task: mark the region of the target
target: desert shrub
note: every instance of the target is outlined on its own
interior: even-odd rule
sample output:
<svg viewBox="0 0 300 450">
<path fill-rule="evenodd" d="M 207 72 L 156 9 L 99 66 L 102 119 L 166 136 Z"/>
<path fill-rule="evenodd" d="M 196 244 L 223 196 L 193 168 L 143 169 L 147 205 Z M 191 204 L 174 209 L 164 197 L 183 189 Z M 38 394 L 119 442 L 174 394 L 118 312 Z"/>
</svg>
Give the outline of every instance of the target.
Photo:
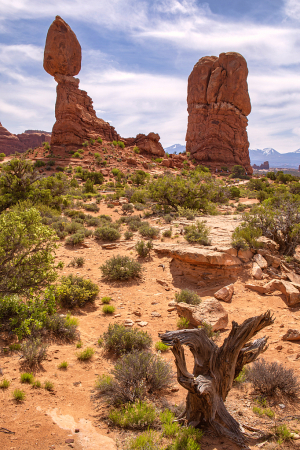
<svg viewBox="0 0 300 450">
<path fill-rule="evenodd" d="M 150 175 L 142 170 L 137 170 L 131 175 L 131 179 L 133 183 L 139 186 L 140 185 L 144 185 L 146 180 L 150 178 Z"/>
<path fill-rule="evenodd" d="M 230 194 L 231 198 L 240 198 L 241 194 L 240 189 L 238 187 L 234 186 L 233 185 L 230 189 Z"/>
<path fill-rule="evenodd" d="M 153 242 L 151 241 L 146 242 L 141 240 L 142 241 L 138 241 L 135 246 L 135 250 L 137 251 L 138 255 L 142 257 L 146 257 L 150 255 L 150 253 L 153 248 Z"/>
<path fill-rule="evenodd" d="M 85 260 L 83 257 L 74 257 L 71 261 L 68 266 L 72 267 L 76 267 L 79 268 L 84 266 Z"/>
<path fill-rule="evenodd" d="M 10 344 L 9 347 L 10 351 L 17 351 L 21 350 L 21 344 L 19 343 L 12 343 L 14 344 Z"/>
<path fill-rule="evenodd" d="M 26 399 L 26 395 L 25 392 L 19 389 L 15 389 L 13 392 L 13 397 L 17 402 L 21 402 L 25 400 Z"/>
<path fill-rule="evenodd" d="M 164 219 L 166 223 L 172 223 L 173 219 L 171 215 L 170 214 L 166 214 L 165 216 L 164 214 Z"/>
<path fill-rule="evenodd" d="M 44 161 L 40 160 L 36 160 L 34 164 L 34 167 L 38 168 L 42 167 L 46 165 Z"/>
<path fill-rule="evenodd" d="M 166 345 L 161 341 L 157 341 L 155 344 L 155 348 L 156 350 L 161 352 L 165 352 L 169 350 L 169 347 Z"/>
<path fill-rule="evenodd" d="M 115 311 L 115 307 L 112 305 L 104 305 L 102 309 L 103 313 L 106 314 L 113 314 Z"/>
<path fill-rule="evenodd" d="M 175 418 L 175 414 L 171 411 L 169 409 L 165 409 L 160 415 L 160 419 L 162 423 L 163 433 L 163 435 L 169 437 L 173 437 L 177 435 L 179 431 L 179 424 L 176 422 L 174 422 Z"/>
<path fill-rule="evenodd" d="M 247 380 L 248 370 L 248 369 L 245 365 L 242 370 L 240 372 L 236 377 L 234 380 L 235 382 L 239 383 L 243 383 Z"/>
<path fill-rule="evenodd" d="M 134 351 L 124 355 L 117 361 L 111 373 L 114 378 L 106 385 L 98 385 L 99 390 L 106 398 L 108 402 L 115 404 L 133 402 L 144 399 L 147 394 L 160 390 L 169 386 L 172 382 L 172 372 L 171 365 L 159 356 L 145 351 Z"/>
<path fill-rule="evenodd" d="M 99 211 L 99 208 L 97 204 L 95 203 L 84 204 L 84 209 L 88 211 L 97 212 Z"/>
<path fill-rule="evenodd" d="M 243 223 L 236 228 L 232 234 L 232 245 L 234 248 L 241 249 L 258 248 L 262 245 L 256 240 L 262 235 L 262 231 L 258 228 L 257 228 L 250 224 Z"/>
<path fill-rule="evenodd" d="M 45 390 L 52 391 L 54 389 L 54 385 L 53 382 L 52 382 L 49 380 L 45 380 L 44 385 Z"/>
<path fill-rule="evenodd" d="M 67 307 L 71 307 L 82 306 L 89 302 L 93 302 L 97 296 L 99 292 L 99 287 L 90 280 L 71 274 L 70 275 L 61 277 L 61 283 L 55 289 L 55 294 L 57 299 L 62 306 Z"/>
<path fill-rule="evenodd" d="M 180 317 L 177 322 L 177 328 L 180 329 L 187 329 L 189 326 L 189 319 L 188 319 L 184 317 Z"/>
<path fill-rule="evenodd" d="M 89 217 L 85 219 L 85 222 L 87 226 L 90 226 L 99 227 L 100 223 L 101 225 L 101 220 L 97 217 Z"/>
<path fill-rule="evenodd" d="M 293 435 L 286 425 L 287 424 L 281 424 L 283 425 L 276 426 L 275 431 L 276 436 L 278 439 L 277 443 L 280 445 L 284 442 L 293 439 Z"/>
<path fill-rule="evenodd" d="M 204 321 L 203 321 L 201 325 L 197 328 L 202 329 L 203 329 L 208 338 L 214 340 L 218 338 L 220 334 L 220 333 L 218 330 L 217 332 L 213 331 L 213 329 L 212 325 Z"/>
<path fill-rule="evenodd" d="M 152 404 L 141 401 L 139 401 L 132 404 L 128 404 L 120 409 L 114 409 L 110 411 L 109 416 L 110 421 L 115 425 L 124 428 L 142 429 L 151 426 L 154 422 L 156 418 L 156 412 L 155 408 Z"/>
<path fill-rule="evenodd" d="M 170 446 L 169 450 L 200 450 L 201 448 L 200 444 L 203 433 L 201 430 L 191 427 L 185 427 L 187 428 L 182 427 L 179 432 L 175 440 Z"/>
<path fill-rule="evenodd" d="M 127 280 L 131 278 L 138 277 L 142 274 L 142 267 L 140 263 L 129 257 L 125 256 L 118 255 L 114 256 L 105 262 L 100 268 L 104 277 L 113 280 Z"/>
<path fill-rule="evenodd" d="M 77 328 L 78 324 L 78 319 L 77 319 L 69 314 L 67 314 L 65 318 L 58 314 L 54 314 L 48 318 L 47 325 L 47 329 L 51 331 L 55 335 L 61 339 L 65 339 L 69 341 L 72 341 L 78 338 L 78 332 Z"/>
<path fill-rule="evenodd" d="M 124 234 L 124 236 L 126 240 L 130 240 L 133 236 L 133 232 L 129 231 L 126 231 Z"/>
<path fill-rule="evenodd" d="M 34 378 L 33 373 L 22 373 L 20 377 L 21 384 L 22 383 L 32 384 L 34 380 Z"/>
<path fill-rule="evenodd" d="M 139 230 L 140 234 L 144 237 L 150 238 L 152 239 L 159 235 L 159 228 L 153 227 L 152 227 L 148 224 L 142 224 L 139 228 Z"/>
<path fill-rule="evenodd" d="M 68 363 L 67 361 L 63 361 L 58 365 L 58 369 L 65 370 L 67 369 L 69 364 Z"/>
<path fill-rule="evenodd" d="M 204 245 L 210 245 L 209 235 L 210 231 L 210 228 L 206 225 L 204 221 L 196 221 L 196 223 L 191 225 L 185 226 L 184 229 L 185 234 L 184 235 L 185 239 L 190 243 L 198 243 Z"/>
<path fill-rule="evenodd" d="M 3 213 L 0 217 L 0 293 L 5 294 L 28 294 L 31 289 L 40 290 L 55 281 L 57 277 L 54 254 L 56 246 L 55 242 L 57 239 L 55 231 L 42 224 L 41 216 L 35 207 L 30 209 L 18 210 Z"/>
<path fill-rule="evenodd" d="M 124 214 L 133 213 L 134 209 L 133 205 L 130 203 L 126 203 L 128 204 L 123 204 L 122 207 L 122 211 Z"/>
<path fill-rule="evenodd" d="M 10 385 L 10 381 L 4 378 L 4 379 L 0 381 L 0 389 L 8 389 L 8 388 Z"/>
<path fill-rule="evenodd" d="M 43 343 L 41 339 L 42 338 L 36 338 L 34 339 L 29 339 L 25 342 L 22 345 L 21 351 L 23 360 L 29 366 L 34 366 L 39 364 L 44 360 L 46 359 L 47 355 L 47 353 L 48 345 Z"/>
<path fill-rule="evenodd" d="M 88 141 L 84 141 L 82 144 L 83 147 L 88 147 L 89 143 Z"/>
<path fill-rule="evenodd" d="M 282 364 L 275 362 L 267 362 L 262 358 L 257 361 L 255 361 L 249 371 L 247 376 L 253 387 L 256 390 L 263 395 L 275 395 L 277 391 L 285 395 L 294 397 L 298 396 L 300 387 L 299 382 L 295 374 L 293 369 L 288 369 Z"/>
<path fill-rule="evenodd" d="M 166 237 L 171 237 L 172 235 L 172 226 L 169 230 L 165 230 L 163 233 L 163 236 Z"/>
<path fill-rule="evenodd" d="M 112 351 L 118 355 L 136 350 L 144 350 L 150 348 L 152 344 L 152 339 L 150 335 L 146 332 L 135 328 L 127 328 L 123 325 L 119 324 L 109 324 L 108 331 L 103 334 L 104 346 L 107 351 Z"/>
<path fill-rule="evenodd" d="M 243 178 L 241 177 L 245 176 L 246 172 L 244 167 L 240 165 L 235 165 L 234 167 L 233 165 L 231 172 L 233 177 L 236 178 Z"/>
<path fill-rule="evenodd" d="M 112 297 L 106 296 L 102 297 L 101 300 L 102 304 L 109 304 L 112 299 L 110 298 Z"/>
<path fill-rule="evenodd" d="M 95 353 L 95 350 L 91 347 L 87 347 L 86 349 L 78 353 L 77 354 L 77 359 L 81 361 L 85 361 L 90 360 Z"/>
<path fill-rule="evenodd" d="M 175 301 L 179 303 L 180 302 L 188 303 L 189 304 L 196 305 L 200 304 L 202 300 L 201 299 L 196 292 L 193 291 L 188 289 L 184 289 L 179 292 L 175 293 Z"/>
<path fill-rule="evenodd" d="M 103 226 L 96 228 L 95 233 L 94 231 L 95 238 L 100 240 L 112 242 L 118 240 L 121 236 L 120 232 L 115 228 L 114 228 L 110 225 L 103 225 Z"/>
<path fill-rule="evenodd" d="M 83 243 L 85 238 L 85 234 L 82 232 L 78 232 L 70 236 L 66 239 L 66 244 L 69 245 L 73 246 L 78 245 Z"/>
<path fill-rule="evenodd" d="M 140 152 L 139 148 L 136 146 L 133 148 L 133 152 L 137 154 L 141 153 Z"/>
<path fill-rule="evenodd" d="M 135 202 L 134 207 L 137 211 L 143 211 L 145 208 L 146 207 L 142 204 L 140 203 L 136 203 Z"/>
</svg>

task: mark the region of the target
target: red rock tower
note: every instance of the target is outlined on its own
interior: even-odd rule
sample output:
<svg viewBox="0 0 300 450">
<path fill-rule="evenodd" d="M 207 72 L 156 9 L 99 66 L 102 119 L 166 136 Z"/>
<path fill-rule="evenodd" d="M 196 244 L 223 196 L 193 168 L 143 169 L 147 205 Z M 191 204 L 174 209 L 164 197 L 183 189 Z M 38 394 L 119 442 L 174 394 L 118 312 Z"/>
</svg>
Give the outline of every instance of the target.
<svg viewBox="0 0 300 450">
<path fill-rule="evenodd" d="M 44 55 L 44 70 L 54 77 L 57 83 L 57 97 L 55 109 L 56 122 L 53 127 L 51 141 L 52 148 L 67 147 L 71 149 L 80 147 L 83 141 L 89 138 L 100 136 L 110 140 L 119 139 L 119 136 L 113 127 L 108 123 L 97 117 L 93 105 L 92 99 L 88 96 L 86 92 L 78 88 L 80 79 L 73 77 L 78 74 L 81 68 L 81 47 L 75 34 L 64 20 L 60 17 L 56 16 L 48 31 L 46 41 Z"/>
<path fill-rule="evenodd" d="M 242 165 L 246 170 L 248 174 L 252 174 L 253 170 L 250 164 L 248 138 L 246 128 L 248 123 L 247 116 L 252 112 L 247 83 L 248 70 L 246 60 L 237 52 L 220 53 L 219 57 L 213 56 L 207 56 L 200 59 L 195 65 L 188 79 L 188 94 L 187 98 L 188 108 L 188 125 L 186 137 L 186 149 L 197 162 L 208 166 L 214 170 L 226 166 L 230 168 L 235 165 Z"/>
</svg>

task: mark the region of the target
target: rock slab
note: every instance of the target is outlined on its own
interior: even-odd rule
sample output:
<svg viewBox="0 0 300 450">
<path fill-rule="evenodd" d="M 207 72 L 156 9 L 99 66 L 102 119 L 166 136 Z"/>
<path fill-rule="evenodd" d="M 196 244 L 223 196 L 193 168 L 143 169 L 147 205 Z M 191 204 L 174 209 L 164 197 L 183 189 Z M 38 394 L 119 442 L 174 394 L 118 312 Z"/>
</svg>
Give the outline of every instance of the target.
<svg viewBox="0 0 300 450">
<path fill-rule="evenodd" d="M 212 298 L 202 302 L 201 304 L 196 306 L 188 304 L 181 302 L 176 304 L 177 314 L 178 312 L 179 317 L 184 317 L 189 320 L 190 325 L 197 327 L 205 322 L 211 325 L 213 331 L 221 330 L 227 327 L 228 321 L 228 314 L 222 305 L 218 300 Z"/>
<path fill-rule="evenodd" d="M 229 302 L 231 301 L 234 291 L 234 285 L 232 284 L 229 285 L 224 287 L 217 291 L 214 295 L 215 298 L 222 301 Z"/>
</svg>

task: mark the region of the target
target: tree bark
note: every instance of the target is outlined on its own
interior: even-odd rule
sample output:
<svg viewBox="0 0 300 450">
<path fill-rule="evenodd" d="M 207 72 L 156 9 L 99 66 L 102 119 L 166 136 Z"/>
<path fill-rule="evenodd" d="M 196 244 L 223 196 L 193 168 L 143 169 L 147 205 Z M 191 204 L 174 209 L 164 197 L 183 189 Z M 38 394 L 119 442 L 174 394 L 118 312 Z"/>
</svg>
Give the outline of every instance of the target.
<svg viewBox="0 0 300 450">
<path fill-rule="evenodd" d="M 177 377 L 179 384 L 188 390 L 185 415 L 188 425 L 195 427 L 199 426 L 212 428 L 216 433 L 227 437 L 239 445 L 245 448 L 245 438 L 238 423 L 228 412 L 224 403 L 235 379 L 245 365 L 253 361 L 268 348 L 266 336 L 249 342 L 252 337 L 265 327 L 271 325 L 275 320 L 268 310 L 266 313 L 246 320 L 240 325 L 233 321 L 231 332 L 220 348 L 213 341 L 209 339 L 204 329 L 190 329 L 174 331 L 168 331 L 160 336 L 163 343 L 172 347 L 177 369 Z M 187 369 L 183 345 L 187 345 L 194 357 L 194 366 L 192 375 Z"/>
</svg>

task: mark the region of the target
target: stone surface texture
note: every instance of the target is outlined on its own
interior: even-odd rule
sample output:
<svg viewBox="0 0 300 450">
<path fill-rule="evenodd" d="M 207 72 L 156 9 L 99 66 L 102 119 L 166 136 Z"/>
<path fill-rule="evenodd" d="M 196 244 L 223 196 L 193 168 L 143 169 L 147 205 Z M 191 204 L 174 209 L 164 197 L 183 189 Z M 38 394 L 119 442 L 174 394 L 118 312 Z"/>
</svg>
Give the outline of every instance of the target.
<svg viewBox="0 0 300 450">
<path fill-rule="evenodd" d="M 284 336 L 283 334 L 282 340 L 299 341 L 300 339 L 300 334 L 299 330 L 292 329 L 288 329 L 287 333 Z"/>
<path fill-rule="evenodd" d="M 205 322 L 211 325 L 213 331 L 217 331 L 226 328 L 228 321 L 228 314 L 222 305 L 218 300 L 212 298 L 204 301 L 200 304 L 196 306 L 188 304 L 181 302 L 176 305 L 177 312 L 180 317 L 184 317 L 189 320 L 190 325 L 197 327 Z"/>
<path fill-rule="evenodd" d="M 205 164 L 213 169 L 220 169 L 222 165 L 231 168 L 235 165 L 242 165 L 246 170 L 248 174 L 252 174 L 253 170 L 250 163 L 249 152 L 249 145 L 246 128 L 248 123 L 247 116 L 252 112 L 247 83 L 248 70 L 246 60 L 237 52 L 220 53 L 219 57 L 213 56 L 207 56 L 200 59 L 195 65 L 188 79 L 188 94 L 187 98 L 188 108 L 188 125 L 186 137 L 186 151 L 201 164 Z"/>
</svg>

